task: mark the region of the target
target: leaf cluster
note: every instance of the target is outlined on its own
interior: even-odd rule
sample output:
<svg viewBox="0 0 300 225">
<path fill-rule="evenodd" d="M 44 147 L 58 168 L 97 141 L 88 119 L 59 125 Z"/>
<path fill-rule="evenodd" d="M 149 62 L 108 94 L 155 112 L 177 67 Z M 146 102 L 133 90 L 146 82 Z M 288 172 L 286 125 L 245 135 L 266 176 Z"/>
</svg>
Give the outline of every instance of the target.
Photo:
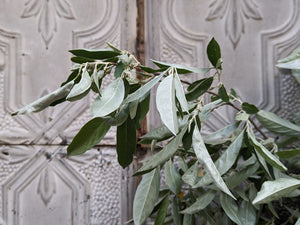
<svg viewBox="0 0 300 225">
<path fill-rule="evenodd" d="M 199 219 L 204 224 L 259 224 L 266 220 L 276 220 L 278 213 L 271 203 L 275 200 L 279 200 L 283 197 L 292 198 L 299 196 L 299 173 L 291 173 L 286 165 L 289 160 L 300 156 L 300 149 L 295 148 L 282 151 L 278 150 L 300 139 L 300 114 L 295 115 L 295 122 L 284 120 L 273 113 L 258 109 L 255 105 L 242 101 L 233 89 L 229 91 L 221 81 L 222 73 L 222 61 L 220 47 L 214 37 L 207 46 L 207 56 L 213 67 L 208 68 L 198 68 L 156 61 L 152 61 L 158 68 L 154 69 L 140 64 L 133 55 L 126 51 L 122 51 L 108 43 L 111 50 L 103 49 L 97 50 L 79 49 L 69 51 L 75 56 L 70 59 L 75 63 L 71 74 L 59 89 L 13 113 L 13 115 L 37 112 L 65 101 L 76 101 L 84 97 L 92 90 L 98 95 L 93 104 L 92 111 L 94 118 L 85 124 L 71 142 L 67 150 L 69 155 L 82 154 L 100 142 L 112 126 L 117 126 L 117 144 L 116 149 L 119 163 L 124 169 L 132 162 L 136 147 L 136 131 L 149 110 L 150 92 L 156 86 L 156 105 L 163 124 L 139 138 L 139 143 L 151 147 L 152 154 L 137 171 L 135 175 L 143 175 L 134 199 L 133 222 L 137 225 L 143 224 L 149 217 L 154 219 L 149 223 L 160 224 L 188 225 Z M 202 134 L 201 129 L 213 113 L 223 107 L 233 107 L 236 111 L 235 121 L 218 130 L 206 135 Z M 281 61 L 278 66 L 285 68 L 289 67 L 298 73 L 300 69 L 298 51 Z M 201 78 L 191 83 L 184 81 L 183 77 L 187 76 L 196 72 Z M 101 87 L 103 79 L 108 79 L 110 73 L 114 78 L 107 87 Z M 288 219 L 295 222 L 300 213 L 295 210 Z M 267 135 L 280 135 L 280 143 Z M 266 209 L 271 212 L 272 218 L 263 217 Z M 142 75 L 143 79 L 136 78 L 136 73 Z M 165 184 L 161 180 L 162 173 L 165 177 Z M 255 117 L 260 125 L 255 122 Z"/>
</svg>

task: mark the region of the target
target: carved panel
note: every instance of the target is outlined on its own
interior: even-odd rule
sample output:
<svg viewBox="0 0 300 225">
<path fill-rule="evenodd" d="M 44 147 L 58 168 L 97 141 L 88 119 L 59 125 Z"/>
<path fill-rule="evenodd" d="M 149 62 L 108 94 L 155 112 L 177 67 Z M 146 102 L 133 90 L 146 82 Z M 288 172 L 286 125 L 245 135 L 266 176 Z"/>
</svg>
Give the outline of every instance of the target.
<svg viewBox="0 0 300 225">
<path fill-rule="evenodd" d="M 66 157 L 66 153 L 64 148 L 52 147 L 44 147 L 38 151 L 39 147 L 30 147 L 18 146 L 12 147 L 4 146 L 0 148 L 1 168 L 0 174 L 3 197 L 3 202 L 1 210 L 3 218 L 7 225 L 14 224 L 32 224 L 32 220 L 37 224 L 76 224 L 80 225 L 85 224 L 120 224 L 121 220 L 121 192 L 122 174 L 121 169 L 117 162 L 116 154 L 114 149 L 105 147 L 101 148 L 100 153 L 96 150 L 92 150 L 83 155 L 74 157 Z M 34 204 L 27 205 L 30 202 L 34 202 Z"/>
<path fill-rule="evenodd" d="M 130 50 L 134 49 L 136 12 L 135 0 L 118 1 L 100 0 L 73 1 L 67 0 L 28 0 L 18 4 L 10 1 L 0 0 L 0 102 L 0 142 L 8 145 L 0 145 L 0 224 L 10 225 L 29 224 L 73 224 L 95 225 L 102 224 L 122 224 L 131 218 L 131 211 L 127 209 L 131 204 L 134 189 L 132 185 L 134 179 L 130 177 L 132 169 L 124 170 L 118 165 L 115 150 L 115 130 L 112 129 L 101 144 L 113 147 L 101 147 L 100 151 L 95 149 L 77 157 L 66 157 L 66 146 L 80 129 L 83 124 L 92 118 L 90 107 L 94 94 L 76 103 L 64 103 L 54 108 L 49 108 L 37 114 L 23 116 L 11 117 L 11 112 L 56 89 L 60 82 L 65 80 L 70 71 L 71 64 L 68 50 L 74 48 L 104 48 L 108 42 Z M 104 83 L 104 87 L 112 79 L 108 78 Z"/>
<path fill-rule="evenodd" d="M 200 2 L 195 0 L 188 1 L 180 0 L 167 0 L 162 2 L 158 1 L 149 2 L 147 6 L 148 34 L 148 59 L 153 58 L 168 62 L 176 60 L 184 64 L 188 62 L 192 65 L 200 67 L 209 65 L 206 56 L 206 46 L 210 38 L 214 36 L 221 46 L 223 62 L 223 73 L 222 80 L 226 86 L 235 88 L 243 100 L 255 104 L 264 109 L 278 111 L 288 117 L 299 109 L 298 102 L 287 102 L 286 99 L 299 92 L 297 84 L 282 80 L 288 78 L 279 73 L 275 66 L 278 59 L 287 55 L 299 45 L 299 0 L 287 1 L 281 0 L 276 2 L 269 0 L 264 1 L 246 0 L 237 0 L 213 1 L 205 0 Z M 215 113 L 211 121 L 207 121 L 207 129 L 214 130 L 223 125 L 228 124 L 229 120 L 233 119 L 234 115 L 232 110 L 225 108 L 221 112 Z M 151 127 L 156 127 L 160 117 L 156 115 L 151 121 Z M 286 110 L 291 106 L 293 110 Z M 156 109 L 153 103 L 152 108 Z"/>
</svg>

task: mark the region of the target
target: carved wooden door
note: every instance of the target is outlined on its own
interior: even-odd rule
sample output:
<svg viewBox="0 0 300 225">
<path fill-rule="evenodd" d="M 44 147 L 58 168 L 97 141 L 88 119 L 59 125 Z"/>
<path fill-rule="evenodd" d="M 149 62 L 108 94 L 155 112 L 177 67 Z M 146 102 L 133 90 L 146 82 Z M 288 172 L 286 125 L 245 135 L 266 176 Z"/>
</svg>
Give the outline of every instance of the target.
<svg viewBox="0 0 300 225">
<path fill-rule="evenodd" d="M 89 109 L 93 95 L 79 102 L 62 104 L 54 109 L 50 108 L 40 113 L 23 116 L 11 117 L 10 113 L 55 89 L 68 76 L 71 66 L 69 49 L 78 48 L 103 48 L 110 42 L 125 49 L 134 50 L 136 18 L 135 0 L 26 0 L 16 1 L 0 0 L 0 130 L 0 139 L 2 144 L 0 148 L 0 224 L 7 225 L 46 225 L 121 224 L 128 219 L 127 200 L 131 198 L 131 194 L 129 190 L 127 171 L 121 169 L 116 160 L 114 130 L 110 131 L 99 150 L 95 149 L 81 156 L 75 157 L 66 157 L 66 145 L 77 132 L 81 126 L 92 117 Z"/>
<path fill-rule="evenodd" d="M 168 62 L 180 62 L 188 65 L 191 61 L 193 66 L 204 67 L 209 66 L 206 54 L 206 46 L 213 35 L 221 46 L 223 62 L 223 72 L 222 79 L 227 87 L 233 87 L 244 100 L 257 105 L 259 108 L 274 111 L 289 119 L 299 110 L 300 103 L 298 98 L 294 98 L 300 94 L 299 85 L 290 74 L 284 74 L 275 67 L 278 59 L 286 57 L 295 49 L 300 46 L 300 0 L 266 0 L 262 1 L 256 0 L 169 0 L 156 1 L 148 1 L 146 13 L 148 32 L 146 38 L 147 60 L 153 58 Z M 234 114 L 230 111 L 225 110 L 213 115 L 213 119 L 207 123 L 206 129 L 215 130 L 219 127 L 232 121 Z M 151 126 L 156 126 L 160 116 L 156 115 L 150 118 Z M 193 80 L 190 75 L 184 79 Z"/>
</svg>

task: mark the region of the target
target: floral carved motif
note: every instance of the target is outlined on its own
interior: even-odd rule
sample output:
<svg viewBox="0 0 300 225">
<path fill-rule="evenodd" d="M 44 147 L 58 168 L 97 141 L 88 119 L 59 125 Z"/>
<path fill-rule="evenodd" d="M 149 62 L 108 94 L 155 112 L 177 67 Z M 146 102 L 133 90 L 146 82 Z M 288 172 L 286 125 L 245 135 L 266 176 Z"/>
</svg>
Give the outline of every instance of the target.
<svg viewBox="0 0 300 225">
<path fill-rule="evenodd" d="M 210 10 L 206 20 L 210 21 L 212 20 L 225 18 L 225 33 L 229 38 L 235 48 L 239 42 L 243 33 L 245 33 L 245 20 L 247 19 L 262 20 L 262 17 L 258 7 L 254 0 L 214 0 L 210 5 Z"/>
<path fill-rule="evenodd" d="M 33 16 L 38 17 L 38 30 L 41 34 L 43 40 L 47 48 L 54 35 L 57 30 L 57 17 L 69 19 L 75 19 L 70 3 L 66 0 L 28 0 L 25 6 L 24 10 L 22 14 L 22 18 L 28 18 Z"/>
</svg>

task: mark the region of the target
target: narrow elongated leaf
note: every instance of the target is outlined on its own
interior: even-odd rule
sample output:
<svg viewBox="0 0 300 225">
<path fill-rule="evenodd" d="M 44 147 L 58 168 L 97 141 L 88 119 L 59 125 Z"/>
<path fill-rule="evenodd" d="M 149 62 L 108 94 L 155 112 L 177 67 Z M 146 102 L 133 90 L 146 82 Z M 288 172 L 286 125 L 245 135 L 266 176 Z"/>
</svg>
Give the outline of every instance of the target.
<svg viewBox="0 0 300 225">
<path fill-rule="evenodd" d="M 228 217 L 234 222 L 239 225 L 244 225 L 239 215 L 238 211 L 238 207 L 236 203 L 233 199 L 228 197 L 228 196 L 221 193 L 220 197 L 220 201 L 221 205 L 225 212 Z"/>
<path fill-rule="evenodd" d="M 225 138 L 233 134 L 233 133 L 236 129 L 237 128 L 239 123 L 235 123 L 228 125 L 217 131 L 203 137 L 203 139 L 205 143 L 208 143 L 212 141 Z"/>
<path fill-rule="evenodd" d="M 127 119 L 129 114 L 129 104 L 125 104 L 127 105 L 123 105 L 116 114 L 112 116 L 108 116 L 102 117 L 109 125 L 114 126 L 119 126 L 123 124 Z"/>
<path fill-rule="evenodd" d="M 203 79 L 203 81 L 197 85 L 190 91 L 186 93 L 186 97 L 187 101 L 192 101 L 196 99 L 206 92 L 211 86 L 213 82 L 214 77 L 208 77 L 210 78 Z"/>
<path fill-rule="evenodd" d="M 216 40 L 213 38 L 212 38 L 207 47 L 207 55 L 209 60 L 214 67 L 217 67 L 218 61 L 221 57 L 221 52 L 220 47 Z"/>
<path fill-rule="evenodd" d="M 90 149 L 101 141 L 110 128 L 110 126 L 102 119 L 98 117 L 95 118 L 91 120 L 82 127 L 78 133 L 74 138 L 71 143 L 67 148 L 67 152 L 69 156 L 81 154 Z"/>
<path fill-rule="evenodd" d="M 203 74 L 207 73 L 210 69 L 211 68 L 201 68 L 189 67 L 178 64 L 167 63 L 154 60 L 151 60 L 152 62 L 160 68 L 167 68 L 172 67 L 176 68 L 176 69 L 179 74 L 192 73 L 196 73 Z"/>
<path fill-rule="evenodd" d="M 186 214 L 194 214 L 200 211 L 201 210 L 205 209 L 211 202 L 214 198 L 215 196 L 215 192 L 213 191 L 209 191 L 197 198 L 195 202 L 190 206 L 182 211 L 181 212 L 181 213 Z"/>
<path fill-rule="evenodd" d="M 239 208 L 239 216 L 241 220 L 244 225 L 255 225 L 256 223 L 256 211 L 255 209 L 249 201 L 242 201 L 242 202 Z"/>
<path fill-rule="evenodd" d="M 261 189 L 257 194 L 257 195 L 253 201 L 253 204 L 260 204 L 267 203 L 280 198 L 286 196 L 293 191 L 300 187 L 300 180 L 292 178 L 280 178 L 273 181 L 268 181 L 264 182 Z"/>
<path fill-rule="evenodd" d="M 123 52 L 111 43 L 110 42 L 106 42 L 107 45 L 116 52 L 119 53 Z"/>
<path fill-rule="evenodd" d="M 285 150 L 276 152 L 277 155 L 281 158 L 290 158 L 295 156 L 299 156 L 300 154 L 300 149 L 293 149 L 289 150 Z"/>
<path fill-rule="evenodd" d="M 225 178 L 226 184 L 227 182 L 228 187 L 232 189 L 239 185 L 250 176 L 251 176 L 258 170 L 259 166 L 258 162 L 253 165 L 250 165 L 250 166 L 246 168 L 241 171 L 237 172 L 230 176 Z"/>
<path fill-rule="evenodd" d="M 257 152 L 271 165 L 279 169 L 284 171 L 288 169 L 282 164 L 278 158 L 274 155 L 260 143 L 257 141 L 254 135 L 253 131 L 250 127 L 250 125 L 248 125 L 247 129 L 247 133 L 249 140 Z"/>
<path fill-rule="evenodd" d="M 181 177 L 179 173 L 173 163 L 172 160 L 169 160 L 165 165 L 165 170 L 164 168 L 166 182 L 171 191 L 175 194 L 179 194 L 181 190 L 181 186 L 182 182 L 181 181 Z"/>
<path fill-rule="evenodd" d="M 191 148 L 192 144 L 192 140 L 193 132 L 195 127 L 195 123 L 192 123 L 190 128 L 191 129 L 187 131 L 184 135 L 182 140 L 184 149 L 187 150 L 189 150 Z"/>
<path fill-rule="evenodd" d="M 195 163 L 191 166 L 191 167 L 186 170 L 182 177 L 182 180 L 187 184 L 191 186 L 195 185 L 198 182 L 200 177 L 198 175 L 199 168 L 198 167 L 198 162 L 197 162 Z"/>
<path fill-rule="evenodd" d="M 74 85 L 70 92 L 66 98 L 69 101 L 75 101 L 80 99 L 86 95 L 87 95 L 92 83 L 92 80 L 88 72 L 84 69 L 82 73 L 82 76 L 80 82 Z"/>
<path fill-rule="evenodd" d="M 300 59 L 300 48 L 296 49 L 287 57 L 279 60 L 277 61 L 280 63 L 285 63 L 296 60 L 296 59 Z"/>
<path fill-rule="evenodd" d="M 193 225 L 194 224 L 193 221 L 193 215 L 188 214 L 184 214 L 183 221 L 183 225 Z"/>
<path fill-rule="evenodd" d="M 227 103 L 229 102 L 229 97 L 225 88 L 223 84 L 219 89 L 218 92 L 219 95 L 222 100 Z"/>
<path fill-rule="evenodd" d="M 297 125 L 290 122 L 279 117 L 273 113 L 262 110 L 260 110 L 256 115 L 257 118 L 262 125 L 269 130 L 275 133 L 275 134 L 279 134 L 287 136 L 292 136 L 299 137 L 300 135 L 300 126 L 297 126 Z"/>
<path fill-rule="evenodd" d="M 300 58 L 296 59 L 295 59 L 288 62 L 282 63 L 280 63 L 276 65 L 278 68 L 289 69 L 298 69 L 299 71 L 300 67 Z"/>
<path fill-rule="evenodd" d="M 164 221 L 166 217 L 169 204 L 169 195 L 167 195 L 162 202 L 159 209 L 158 213 L 157 213 L 154 225 L 163 225 L 164 223 Z"/>
<path fill-rule="evenodd" d="M 128 97 L 124 100 L 124 104 L 140 99 L 143 96 L 150 91 L 153 86 L 156 85 L 159 80 L 164 76 L 167 71 L 164 71 L 164 72 L 154 78 L 138 89 L 134 92 L 127 96 Z"/>
<path fill-rule="evenodd" d="M 101 117 L 105 116 L 116 110 L 121 104 L 124 98 L 125 90 L 123 80 L 120 78 L 118 78 L 115 80 L 103 90 L 102 95 L 101 97 L 96 99 L 92 107 L 92 111 L 94 116 Z"/>
<path fill-rule="evenodd" d="M 157 89 L 156 98 L 156 105 L 160 115 L 162 121 L 175 136 L 178 132 L 178 126 L 176 109 L 175 100 L 175 88 L 174 83 L 173 74 L 171 74 L 160 83 Z"/>
<path fill-rule="evenodd" d="M 133 205 L 133 217 L 135 225 L 141 225 L 151 213 L 154 207 L 159 194 L 160 178 L 159 172 L 157 168 L 149 173 L 145 174 L 142 179 L 141 183 L 139 185 L 135 194 Z"/>
<path fill-rule="evenodd" d="M 119 62 L 116 67 L 115 70 L 114 74 L 115 78 L 121 77 L 122 74 L 125 68 L 124 64 L 121 62 Z"/>
<path fill-rule="evenodd" d="M 176 73 L 174 78 L 174 82 L 175 86 L 176 96 L 180 104 L 183 111 L 188 112 L 189 108 L 188 109 L 188 104 L 186 99 L 183 87 L 179 77 L 177 73 Z"/>
<path fill-rule="evenodd" d="M 117 127 L 117 146 L 116 146 L 118 157 L 118 161 L 120 165 L 124 168 L 129 165 L 132 161 L 133 159 L 133 155 L 136 149 L 136 136 L 135 121 L 130 119 L 129 117 L 128 117 L 125 123 L 124 123 L 120 126 Z"/>
<path fill-rule="evenodd" d="M 205 169 L 210 175 L 213 179 L 215 184 L 224 192 L 230 196 L 234 199 L 236 198 L 232 195 L 232 194 L 223 180 L 219 172 L 209 154 L 204 143 L 199 130 L 196 126 L 193 135 L 193 147 L 197 157 L 199 161 L 203 164 Z"/>
<path fill-rule="evenodd" d="M 178 147 L 182 140 L 182 138 L 184 134 L 187 129 L 187 127 L 184 127 L 178 134 L 178 135 L 173 138 L 161 151 L 156 154 L 142 167 L 137 171 L 135 175 L 138 175 L 146 172 L 155 168 L 159 165 L 170 159 L 176 152 Z"/>
<path fill-rule="evenodd" d="M 229 146 L 227 149 L 215 163 L 215 165 L 221 175 L 225 174 L 234 164 L 236 160 L 242 146 L 244 134 L 244 129 Z M 205 174 L 202 178 L 194 187 L 198 187 L 206 185 L 212 182 L 213 181 L 212 177 L 207 174 Z"/>
<path fill-rule="evenodd" d="M 89 58 L 83 57 L 79 57 L 75 56 L 77 57 L 71 57 L 71 61 L 75 63 L 82 64 L 88 62 L 94 62 L 95 60 Z"/>
<path fill-rule="evenodd" d="M 242 108 L 246 113 L 251 114 L 257 114 L 255 113 L 259 112 L 259 110 L 255 105 L 247 103 L 248 102 L 244 102 L 243 104 L 242 102 Z"/>
<path fill-rule="evenodd" d="M 88 58 L 93 59 L 97 59 L 101 60 L 102 59 L 106 59 L 114 57 L 120 55 L 120 53 L 118 52 L 105 49 L 92 50 L 88 49 L 75 49 L 68 52 L 70 52 L 74 55 L 80 57 Z"/>
<path fill-rule="evenodd" d="M 61 87 L 53 92 L 50 93 L 37 100 L 26 106 L 12 113 L 12 116 L 19 114 L 26 114 L 34 112 L 38 112 L 44 109 L 50 105 L 54 102 L 60 99 L 64 98 L 68 95 L 72 88 L 74 84 L 74 81 L 70 81 L 70 82 Z"/>
<path fill-rule="evenodd" d="M 97 88 L 97 92 L 100 93 L 100 89 L 102 82 L 102 80 L 105 74 L 103 70 L 101 70 L 97 72 L 97 68 L 95 66 L 95 69 L 91 77 L 93 81 Z"/>
<path fill-rule="evenodd" d="M 300 217 L 299 217 L 296 222 L 295 225 L 300 225 Z"/>
<path fill-rule="evenodd" d="M 172 203 L 171 212 L 173 220 L 175 225 L 182 225 L 182 216 L 179 212 L 179 203 L 178 203 L 179 201 L 177 196 L 174 196 Z"/>
</svg>

